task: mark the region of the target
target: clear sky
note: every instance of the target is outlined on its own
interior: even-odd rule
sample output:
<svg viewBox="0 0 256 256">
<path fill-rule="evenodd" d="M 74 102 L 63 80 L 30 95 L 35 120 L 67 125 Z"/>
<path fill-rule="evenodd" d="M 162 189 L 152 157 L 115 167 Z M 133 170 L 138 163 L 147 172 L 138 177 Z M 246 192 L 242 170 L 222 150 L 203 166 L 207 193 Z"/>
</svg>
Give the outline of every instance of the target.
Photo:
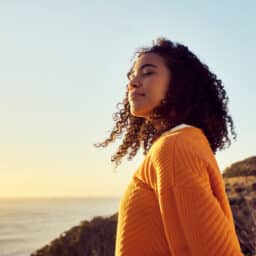
<svg viewBox="0 0 256 256">
<path fill-rule="evenodd" d="M 194 1 L 173 0 L 163 1 L 141 1 L 137 0 L 121 1 L 36 0 L 0 1 L 0 84 L 1 88 L 0 99 L 1 130 L 0 137 L 0 197 L 75 196 L 87 196 L 120 197 L 127 185 L 131 176 L 143 158 L 141 152 L 131 161 L 125 160 L 115 173 L 109 157 L 117 150 L 120 140 L 106 149 L 93 148 L 93 143 L 101 141 L 108 135 L 113 126 L 112 115 L 117 110 L 115 105 L 123 100 L 127 80 L 126 76 L 135 48 L 151 45 L 153 39 L 163 36 L 186 45 L 222 79 L 228 95 L 230 113 L 234 120 L 238 139 L 227 149 L 217 152 L 216 157 L 221 170 L 236 161 L 255 155 L 256 107 L 255 62 L 256 58 L 255 1 L 234 1 Z"/>
</svg>

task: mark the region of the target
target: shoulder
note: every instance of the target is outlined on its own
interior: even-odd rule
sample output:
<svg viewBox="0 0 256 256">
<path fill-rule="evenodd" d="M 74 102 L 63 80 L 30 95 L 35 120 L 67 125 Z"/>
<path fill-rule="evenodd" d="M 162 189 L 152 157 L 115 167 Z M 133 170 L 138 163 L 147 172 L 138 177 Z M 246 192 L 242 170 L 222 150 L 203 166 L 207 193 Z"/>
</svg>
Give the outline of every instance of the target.
<svg viewBox="0 0 256 256">
<path fill-rule="evenodd" d="M 212 152 L 208 141 L 202 130 L 196 127 L 188 127 L 170 133 L 158 138 L 152 146 L 151 151 L 150 149 L 151 159 L 158 164 L 170 165 L 177 169 L 195 169 L 200 170 L 202 166 L 208 165 L 208 162 L 212 160 L 214 157 Z"/>
<path fill-rule="evenodd" d="M 196 127 L 188 127 L 172 132 L 168 133 L 163 136 L 160 136 L 153 144 L 151 149 L 150 150 L 155 153 L 161 154 L 165 152 L 173 151 L 174 149 L 178 150 L 187 151 L 197 152 L 210 145 L 209 144 L 208 141 L 204 134 L 202 130 Z"/>
</svg>

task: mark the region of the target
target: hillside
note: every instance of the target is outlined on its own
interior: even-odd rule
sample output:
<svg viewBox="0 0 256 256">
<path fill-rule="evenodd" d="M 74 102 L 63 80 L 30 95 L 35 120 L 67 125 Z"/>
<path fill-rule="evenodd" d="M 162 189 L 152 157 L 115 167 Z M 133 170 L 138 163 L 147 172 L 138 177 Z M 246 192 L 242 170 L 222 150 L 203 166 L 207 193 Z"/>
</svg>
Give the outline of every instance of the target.
<svg viewBox="0 0 256 256">
<path fill-rule="evenodd" d="M 223 175 L 226 191 L 232 210 L 234 218 L 236 230 L 243 253 L 247 256 L 256 255 L 256 171 L 256 157 L 253 156 L 233 164 L 224 170 Z M 59 237 L 52 241 L 47 245 L 30 255 L 33 256 L 114 256 L 114 248 L 117 219 L 117 213 L 107 218 L 97 217 L 94 218 L 90 221 L 83 221 L 78 225 L 63 233 Z"/>
</svg>

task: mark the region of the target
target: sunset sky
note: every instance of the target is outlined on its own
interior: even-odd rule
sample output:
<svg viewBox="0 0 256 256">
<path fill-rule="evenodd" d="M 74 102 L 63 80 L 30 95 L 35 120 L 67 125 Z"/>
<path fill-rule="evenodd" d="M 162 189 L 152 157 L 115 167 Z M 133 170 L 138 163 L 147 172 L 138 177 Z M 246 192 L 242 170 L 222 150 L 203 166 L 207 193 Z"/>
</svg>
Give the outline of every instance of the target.
<svg viewBox="0 0 256 256">
<path fill-rule="evenodd" d="M 93 148 L 93 143 L 103 141 L 108 135 L 113 126 L 112 115 L 117 110 L 115 105 L 123 100 L 127 80 L 126 76 L 135 49 L 142 46 L 150 46 L 153 40 L 160 36 L 185 44 L 223 81 L 229 98 L 229 109 L 234 121 L 238 138 L 230 147 L 217 153 L 216 158 L 221 170 L 234 162 L 256 154 L 256 120 L 254 112 L 256 108 L 256 86 L 255 69 L 256 51 L 255 14 L 256 6 L 255 1 L 194 1 L 172 0 L 164 1 L 149 1 L 130 0 L 125 2 L 117 1 L 40 0 L 36 1 L 29 0 L 17 1 L 0 1 L 0 26 L 1 30 L 0 51 L 0 114 L 1 118 L 0 149 L 0 197 L 83 197 L 87 196 L 120 197 L 125 189 L 131 176 L 143 158 L 141 151 L 132 161 L 124 160 L 122 165 L 114 173 L 110 159 L 119 145 L 118 141 L 106 149 Z"/>
</svg>

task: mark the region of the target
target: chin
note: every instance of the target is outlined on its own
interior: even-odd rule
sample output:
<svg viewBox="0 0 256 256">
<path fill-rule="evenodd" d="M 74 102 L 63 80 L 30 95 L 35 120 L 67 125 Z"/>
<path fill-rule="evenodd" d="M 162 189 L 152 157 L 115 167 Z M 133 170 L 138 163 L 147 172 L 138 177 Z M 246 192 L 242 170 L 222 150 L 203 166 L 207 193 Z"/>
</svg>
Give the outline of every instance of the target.
<svg viewBox="0 0 256 256">
<path fill-rule="evenodd" d="M 133 116 L 145 118 L 145 119 L 148 118 L 149 115 L 148 112 L 144 111 L 141 109 L 131 109 L 131 113 Z"/>
</svg>

